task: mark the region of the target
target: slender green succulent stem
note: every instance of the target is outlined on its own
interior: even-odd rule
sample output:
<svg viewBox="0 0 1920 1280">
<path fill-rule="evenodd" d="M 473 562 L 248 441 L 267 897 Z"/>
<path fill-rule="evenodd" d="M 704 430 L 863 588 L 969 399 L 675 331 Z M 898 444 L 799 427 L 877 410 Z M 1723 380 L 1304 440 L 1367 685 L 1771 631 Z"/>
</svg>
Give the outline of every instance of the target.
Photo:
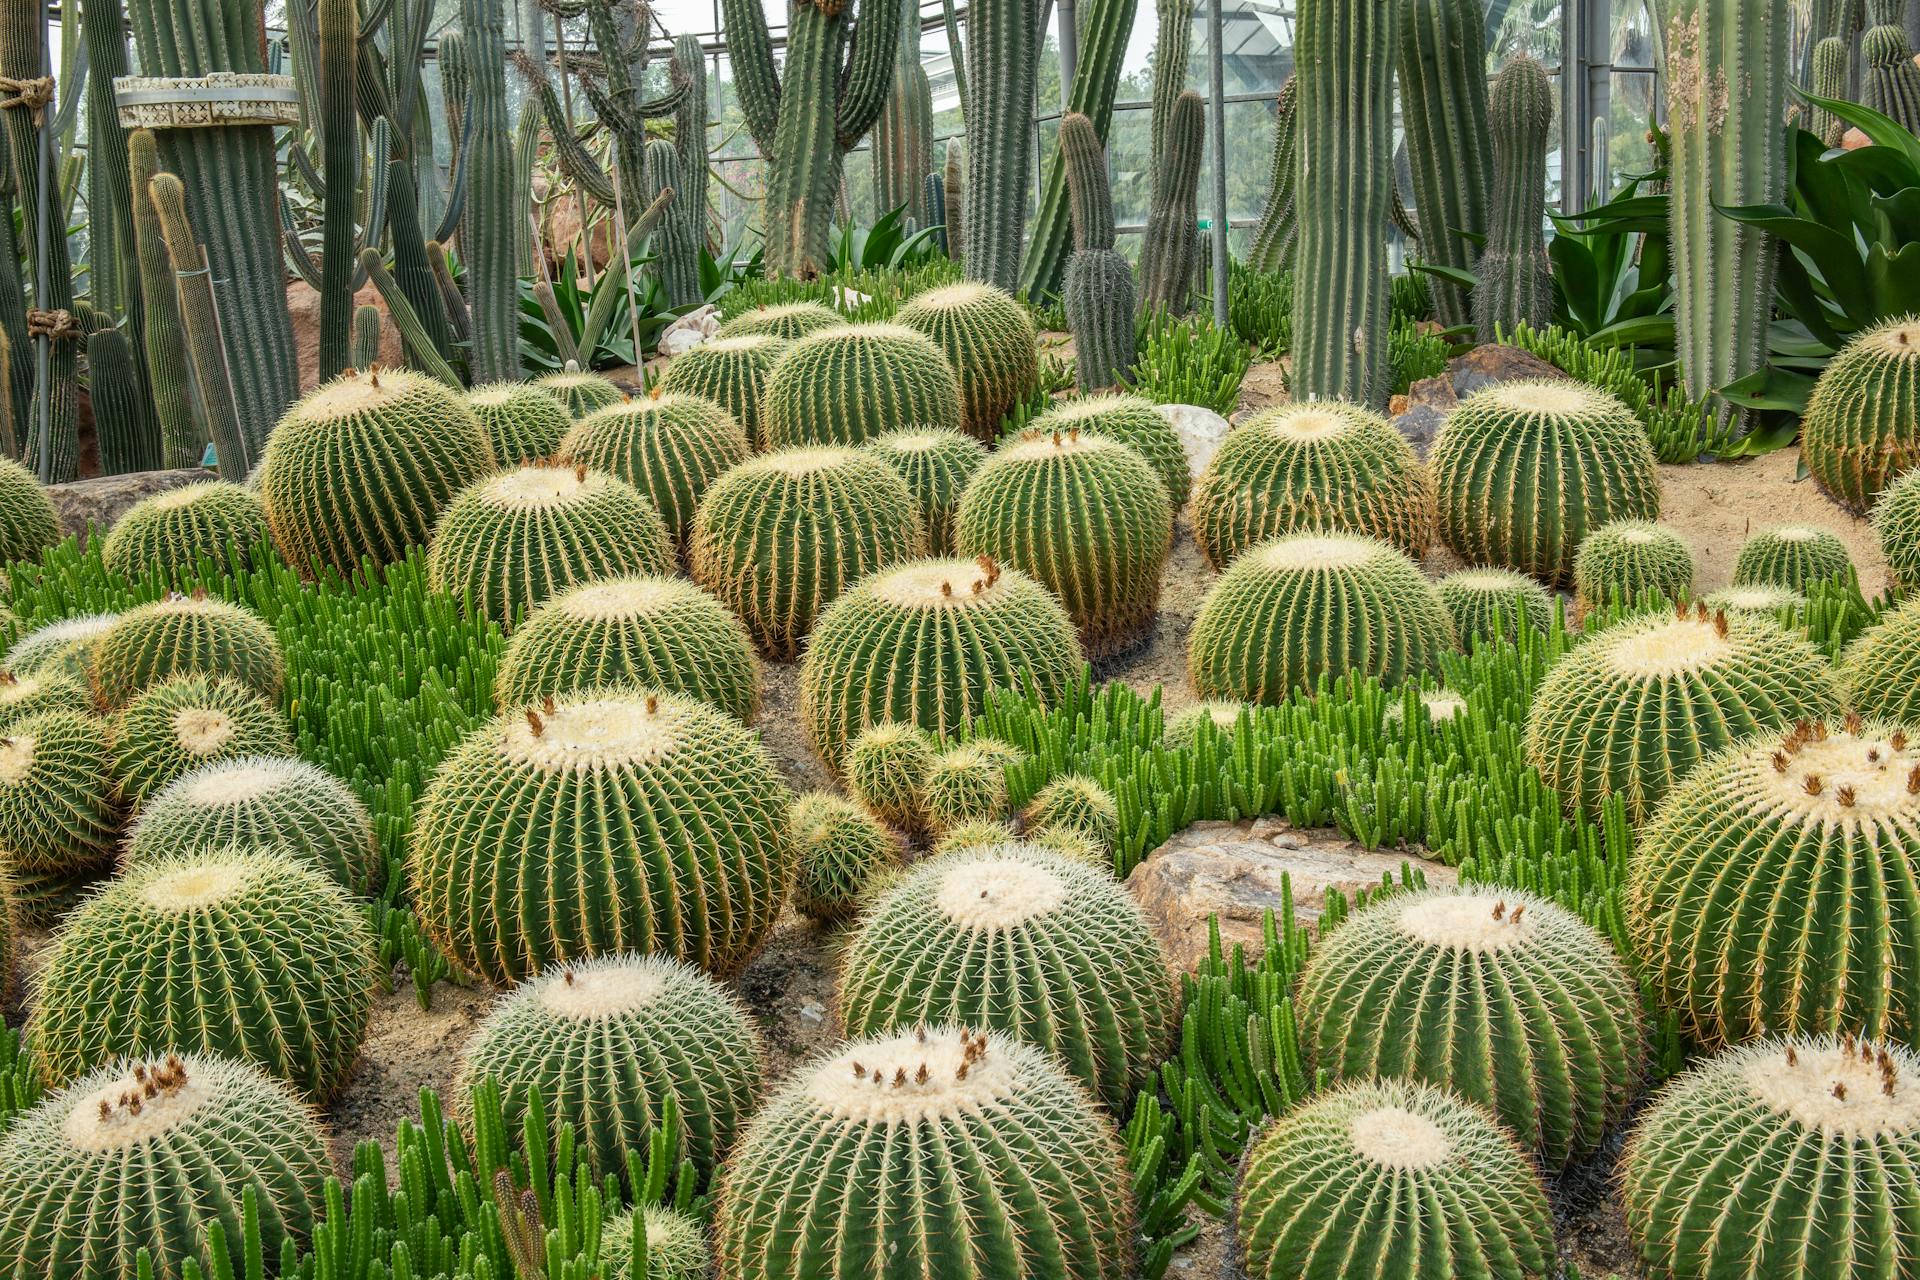
<svg viewBox="0 0 1920 1280">
<path fill-rule="evenodd" d="M 355 270 L 355 207 L 358 195 L 359 137 L 355 118 L 354 85 L 360 28 L 357 0 L 319 0 L 319 107 L 325 122 L 322 139 L 325 186 L 322 198 L 323 231 L 320 294 L 318 376 L 324 382 L 347 365 L 354 289 L 352 281 Z"/>
<path fill-rule="evenodd" d="M 163 441 L 163 464 L 172 468 L 199 464 L 207 433 L 196 411 L 191 369 L 175 278 L 158 210 L 149 195 L 151 181 L 159 171 L 157 144 L 153 132 L 143 129 L 127 134 L 128 167 L 132 193 L 133 241 L 137 254 L 144 311 L 144 356 Z"/>
<path fill-rule="evenodd" d="M 513 161 L 505 83 L 505 50 L 500 0 L 462 0 L 462 27 L 471 47 L 473 124 L 470 137 L 468 211 L 461 247 L 465 264 L 473 330 L 467 363 L 476 382 L 512 381 L 520 379 L 518 281 L 514 266 Z"/>
<path fill-rule="evenodd" d="M 400 333 L 411 363 L 440 381 L 460 390 L 464 385 L 455 371 L 435 350 L 429 333 L 404 292 L 379 258 L 378 250 L 370 247 L 362 250 L 361 263 L 387 306 L 395 326 Z"/>
<path fill-rule="evenodd" d="M 102 328 L 87 339 L 90 396 L 94 415 L 102 473 L 107 475 L 158 469 L 161 464 L 159 436 L 150 429 L 151 417 L 139 366 L 125 333 L 113 328 Z"/>
<path fill-rule="evenodd" d="M 685 77 L 686 91 L 674 113 L 674 145 L 679 161 L 679 180 L 672 183 L 650 178 L 654 186 L 675 186 L 681 208 L 680 217 L 691 230 L 696 256 L 708 241 L 708 132 L 707 64 L 698 37 L 683 34 L 674 41 L 673 61 L 679 73 Z"/>
<path fill-rule="evenodd" d="M 1141 254 L 1140 277 L 1140 304 L 1143 310 L 1182 313 L 1189 309 L 1199 252 L 1198 186 L 1204 150 L 1204 107 L 1200 94 L 1183 92 L 1168 117 L 1164 146 L 1155 153 L 1152 202 Z"/>
<path fill-rule="evenodd" d="M 925 180 L 932 163 L 932 108 L 930 84 L 920 63 L 920 18 L 916 0 L 900 0 L 904 7 L 893 82 L 887 104 L 874 126 L 872 149 L 874 159 L 872 167 L 876 215 L 902 207 L 917 226 L 927 224 Z"/>
<path fill-rule="evenodd" d="M 205 413 L 222 478 L 238 481 L 244 478 L 259 459 L 261 442 L 252 439 L 242 425 L 220 314 L 215 301 L 207 252 L 198 239 L 188 216 L 183 185 L 174 174 L 162 172 L 149 182 L 149 195 L 158 212 L 179 292 L 181 311 L 199 403 Z"/>
<path fill-rule="evenodd" d="M 1281 87 L 1275 106 L 1274 137 L 1268 195 L 1246 264 L 1262 272 L 1284 271 L 1290 266 L 1297 241 L 1296 196 L 1298 173 L 1298 80 L 1290 75 Z"/>
</svg>

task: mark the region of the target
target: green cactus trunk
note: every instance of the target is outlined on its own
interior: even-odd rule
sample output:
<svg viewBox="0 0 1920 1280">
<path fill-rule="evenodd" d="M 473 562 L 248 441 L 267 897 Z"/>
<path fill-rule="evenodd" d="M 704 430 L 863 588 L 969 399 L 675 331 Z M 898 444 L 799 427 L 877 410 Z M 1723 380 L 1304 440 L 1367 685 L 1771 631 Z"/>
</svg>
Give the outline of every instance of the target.
<svg viewBox="0 0 1920 1280">
<path fill-rule="evenodd" d="M 462 23 L 470 54 L 472 115 L 466 219 L 461 248 L 466 265 L 466 294 L 470 305 L 473 331 L 468 356 L 469 370 L 475 382 L 516 381 L 520 379 L 518 281 L 514 268 L 513 161 L 505 87 L 505 51 L 500 0 L 462 0 Z"/>
<path fill-rule="evenodd" d="M 1814 96 L 1831 100 L 1845 100 L 1848 54 L 1847 45 L 1837 37 L 1829 37 L 1819 41 L 1812 52 L 1811 91 Z M 1819 136 L 1824 144 L 1831 148 L 1839 145 L 1846 127 L 1842 119 L 1817 106 L 1812 109 L 1808 125 L 1809 130 Z"/>
<path fill-rule="evenodd" d="M 1164 143 L 1154 154 L 1153 193 L 1140 261 L 1140 304 L 1143 310 L 1182 313 L 1188 310 L 1199 256 L 1198 186 L 1204 150 L 1204 106 L 1198 93 L 1181 93 L 1169 118 Z"/>
<path fill-rule="evenodd" d="M 351 365 L 356 369 L 372 367 L 378 362 L 383 325 L 379 308 L 371 304 L 363 304 L 356 309 L 353 319 L 352 336 L 350 351 Z"/>
<path fill-rule="evenodd" d="M 1864 69 L 1863 104 L 1890 117 L 1910 132 L 1920 127 L 1920 67 L 1916 67 L 1904 28 L 1885 23 L 1870 29 L 1862 36 L 1861 50 Z"/>
<path fill-rule="evenodd" d="M 127 135 L 128 164 L 133 218 L 133 242 L 137 254 L 145 313 L 144 340 L 145 363 L 162 437 L 162 465 L 174 469 L 199 465 L 208 436 L 195 410 L 191 370 L 174 273 L 158 212 L 149 193 L 151 180 L 159 173 L 157 142 L 152 131 L 141 129 Z"/>
<path fill-rule="evenodd" d="M 1037 73 L 1036 25 L 1031 0 L 973 0 L 968 9 L 967 30 L 969 87 L 966 216 L 971 241 L 965 265 L 968 277 L 1000 286 L 1011 292 L 1019 286 L 1025 215 L 1033 154 L 1027 140 L 1033 108 Z"/>
<path fill-rule="evenodd" d="M 966 250 L 966 227 L 964 201 L 965 189 L 964 145 L 958 138 L 948 142 L 942 176 L 943 199 L 946 212 L 946 236 L 949 256 L 956 262 L 964 262 Z"/>
<path fill-rule="evenodd" d="M 436 360 L 443 362 L 452 355 L 454 344 L 444 292 L 437 280 L 426 244 L 422 239 L 416 211 L 417 201 L 411 164 L 401 159 L 389 164 L 389 198 L 394 280 L 421 326 L 423 340 L 431 349 Z M 426 367 L 416 358 L 409 358 L 414 367 Z"/>
<path fill-rule="evenodd" d="M 932 112 L 930 84 L 920 63 L 921 48 L 918 4 L 913 0 L 902 0 L 901 31 L 891 94 L 874 128 L 872 142 L 872 170 L 876 217 L 901 207 L 916 227 L 928 225 L 924 182 L 932 163 Z"/>
<path fill-rule="evenodd" d="M 1663 33 L 1672 176 L 1671 235 L 1675 263 L 1677 352 L 1690 399 L 1710 402 L 1718 389 L 1765 367 L 1776 264 L 1774 237 L 1758 227 L 1721 218 L 1713 207 L 1774 204 L 1784 200 L 1789 158 L 1786 132 L 1781 126 L 1787 97 L 1789 25 L 1783 10 L 1736 0 L 1655 0 L 1655 19 Z M 1715 414 L 1723 422 L 1733 419 L 1734 409 L 1716 401 Z"/>
<path fill-rule="evenodd" d="M 1392 173 L 1392 70 L 1400 0 L 1301 0 L 1297 30 L 1300 154 L 1292 393 L 1295 400 L 1344 399 L 1375 408 L 1384 407 L 1390 389 L 1388 264 L 1386 230 L 1394 197 Z"/>
<path fill-rule="evenodd" d="M 26 303 L 25 284 L 21 272 L 22 248 L 15 231 L 16 189 L 14 181 L 6 129 L 0 127 L 0 332 L 6 337 L 11 358 L 4 388 L 9 402 L 12 423 L 22 430 L 29 423 L 33 409 L 34 375 L 26 326 Z M 10 457 L 19 457 L 17 448 L 8 450 Z"/>
<path fill-rule="evenodd" d="M 360 29 L 357 0 L 321 0 L 318 5 L 320 106 L 324 181 L 318 377 L 325 382 L 347 366 L 354 289 L 356 218 L 359 188 L 356 178 L 360 160 L 354 89 Z"/>
<path fill-rule="evenodd" d="M 1476 257 L 1475 238 L 1488 231 L 1494 155 L 1488 122 L 1485 44 L 1480 0 L 1407 0 L 1400 47 L 1399 75 L 1409 158 L 1421 232 L 1420 256 L 1437 265 L 1472 271 Z M 1472 318 L 1469 291 L 1448 281 L 1435 280 L 1433 290 L 1437 319 L 1448 327 L 1465 324 Z"/>
<path fill-rule="evenodd" d="M 1291 267 L 1297 241 L 1296 194 L 1298 171 L 1298 81 L 1290 75 L 1282 86 L 1275 105 L 1274 138 L 1268 196 L 1247 260 L 1247 265 L 1258 271 L 1271 273 L 1285 271 Z"/>
<path fill-rule="evenodd" d="M 676 190 L 676 205 L 693 238 L 697 279 L 698 252 L 708 244 L 708 131 L 707 64 L 697 37 L 683 34 L 674 41 L 673 64 L 686 75 L 687 90 L 674 112 L 674 145 L 679 161 L 679 180 L 672 184 Z"/>
<path fill-rule="evenodd" d="M 1496 150 L 1495 199 L 1487 242 L 1479 263 L 1478 284 L 1472 301 L 1479 341 L 1491 343 L 1523 324 L 1537 330 L 1546 328 L 1553 319 L 1553 291 L 1543 230 L 1547 159 L 1553 116 L 1553 88 L 1544 68 L 1534 59 L 1521 55 L 1506 64 L 1492 91 L 1492 116 Z"/>
<path fill-rule="evenodd" d="M 243 481 L 263 453 L 264 443 L 251 440 L 242 425 L 222 338 L 221 318 L 216 307 L 205 248 L 200 243 L 186 211 L 184 187 L 176 175 L 162 172 L 151 181 L 148 193 L 158 213 L 175 277 L 179 280 L 181 314 L 198 400 L 207 421 L 222 478 Z"/>
<path fill-rule="evenodd" d="M 149 429 L 148 403 L 139 368 L 126 335 L 111 327 L 94 332 L 88 339 L 87 355 L 90 389 L 102 474 L 111 475 L 158 469 L 163 463 L 158 435 Z"/>
<path fill-rule="evenodd" d="M 697 305 L 702 301 L 699 254 L 695 228 L 680 197 L 682 178 L 679 153 L 673 143 L 665 139 L 656 139 L 649 143 L 646 154 L 647 174 L 646 198 L 649 205 L 664 193 L 673 192 L 671 202 L 652 238 L 657 270 L 671 306 L 678 307 Z"/>
</svg>

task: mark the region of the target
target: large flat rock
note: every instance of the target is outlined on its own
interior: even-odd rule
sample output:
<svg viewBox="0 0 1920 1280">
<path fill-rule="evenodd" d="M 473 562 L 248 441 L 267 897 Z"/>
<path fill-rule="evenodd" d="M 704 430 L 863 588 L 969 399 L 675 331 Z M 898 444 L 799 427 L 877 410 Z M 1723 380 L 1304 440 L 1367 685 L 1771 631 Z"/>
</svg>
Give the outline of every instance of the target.
<svg viewBox="0 0 1920 1280">
<path fill-rule="evenodd" d="M 146 497 L 194 483 L 218 478 L 214 471 L 193 468 L 189 469 L 138 472 L 85 479 L 49 486 L 47 492 L 59 517 L 64 532 L 85 537 L 90 526 L 106 531 L 128 509 Z"/>
<path fill-rule="evenodd" d="M 1318 922 L 1329 890 L 1350 891 L 1379 885 L 1384 875 L 1398 879 L 1402 865 L 1411 862 L 1434 888 L 1457 883 L 1453 868 L 1407 851 L 1371 851 L 1329 829 L 1296 829 L 1276 817 L 1239 822 L 1200 822 L 1178 834 L 1135 868 L 1126 882 L 1176 964 L 1190 970 L 1207 954 L 1210 916 L 1218 914 L 1224 945 L 1243 944 L 1251 956 L 1262 947 L 1264 914 L 1283 908 L 1283 882 L 1290 879 L 1295 918 L 1307 926 Z"/>
</svg>

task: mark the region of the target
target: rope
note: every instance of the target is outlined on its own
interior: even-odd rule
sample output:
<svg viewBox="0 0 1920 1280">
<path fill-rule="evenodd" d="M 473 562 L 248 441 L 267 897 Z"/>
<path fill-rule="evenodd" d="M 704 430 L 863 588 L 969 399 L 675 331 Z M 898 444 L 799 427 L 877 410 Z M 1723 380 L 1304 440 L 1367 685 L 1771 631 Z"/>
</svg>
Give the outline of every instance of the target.
<svg viewBox="0 0 1920 1280">
<path fill-rule="evenodd" d="M 30 308 L 26 313 L 27 331 L 30 337 L 44 336 L 53 339 L 73 340 L 86 336 L 70 311 L 63 309 L 49 311 Z"/>
<path fill-rule="evenodd" d="M 54 100 L 55 79 L 51 76 L 17 79 L 12 77 L 0 76 L 0 91 L 12 95 L 0 101 L 0 109 L 25 107 L 33 110 L 36 127 L 44 122 L 45 107 Z"/>
</svg>

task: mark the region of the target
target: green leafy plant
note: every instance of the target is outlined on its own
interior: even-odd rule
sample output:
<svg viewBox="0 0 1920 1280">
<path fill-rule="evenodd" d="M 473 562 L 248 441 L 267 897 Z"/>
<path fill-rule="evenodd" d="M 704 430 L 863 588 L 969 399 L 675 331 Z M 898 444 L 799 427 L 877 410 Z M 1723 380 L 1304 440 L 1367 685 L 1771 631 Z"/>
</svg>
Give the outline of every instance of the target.
<svg viewBox="0 0 1920 1280">
<path fill-rule="evenodd" d="M 1252 359 L 1248 345 L 1232 330 L 1216 329 L 1209 320 L 1196 316 L 1177 321 L 1161 313 L 1149 313 L 1141 319 L 1133 379 L 1135 393 L 1159 404 L 1198 404 L 1226 416 L 1236 410 L 1240 387 Z"/>
</svg>

